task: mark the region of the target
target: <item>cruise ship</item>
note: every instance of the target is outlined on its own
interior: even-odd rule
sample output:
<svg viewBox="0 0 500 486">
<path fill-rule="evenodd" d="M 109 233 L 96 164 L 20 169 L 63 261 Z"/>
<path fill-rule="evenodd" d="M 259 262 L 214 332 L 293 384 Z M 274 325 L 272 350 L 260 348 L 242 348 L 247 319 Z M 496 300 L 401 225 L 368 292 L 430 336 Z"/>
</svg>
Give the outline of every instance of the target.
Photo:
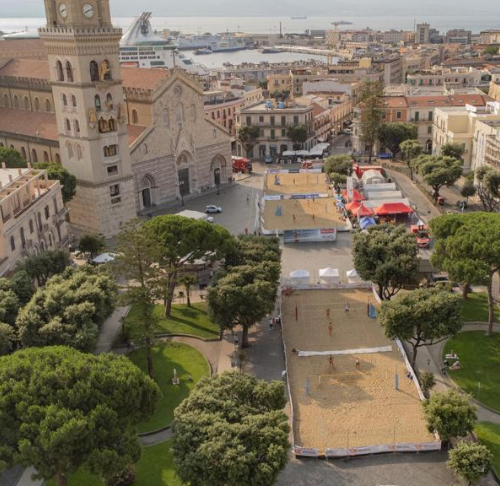
<svg viewBox="0 0 500 486">
<path fill-rule="evenodd" d="M 182 35 L 176 38 L 176 41 L 178 48 L 183 50 L 210 49 L 213 53 L 217 52 L 234 51 L 246 49 L 246 45 L 244 39 L 227 35 L 221 35 L 217 34 L 215 35 L 207 34 L 205 35 Z"/>
<path fill-rule="evenodd" d="M 177 51 L 177 45 L 172 41 L 159 36 L 154 33 L 150 22 L 151 12 L 143 12 L 132 24 L 127 30 L 120 41 L 119 53 L 120 65 L 147 68 L 171 68 L 175 66 L 181 67 L 194 74 L 204 75 L 208 73 L 204 67 L 196 63 L 191 59 L 183 54 Z"/>
</svg>

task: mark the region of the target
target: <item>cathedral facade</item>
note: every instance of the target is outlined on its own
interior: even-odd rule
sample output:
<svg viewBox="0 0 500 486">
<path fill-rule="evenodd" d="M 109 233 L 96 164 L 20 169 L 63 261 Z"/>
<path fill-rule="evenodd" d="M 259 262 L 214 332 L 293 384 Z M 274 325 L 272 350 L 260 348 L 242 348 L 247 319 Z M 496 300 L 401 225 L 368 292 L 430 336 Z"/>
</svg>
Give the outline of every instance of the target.
<svg viewBox="0 0 500 486">
<path fill-rule="evenodd" d="M 108 0 L 45 0 L 47 24 L 40 32 L 48 57 L 48 61 L 10 60 L 0 66 L 0 145 L 16 148 L 29 162 L 52 161 L 60 163 L 78 178 L 77 193 L 70 205 L 70 222 L 78 233 L 101 233 L 106 237 L 116 236 L 124 222 L 151 208 L 168 204 L 185 197 L 194 196 L 227 182 L 231 175 L 231 144 L 228 132 L 205 116 L 202 87 L 190 75 L 180 69 L 160 70 L 120 67 L 117 54 L 122 30 L 112 27 Z"/>
</svg>

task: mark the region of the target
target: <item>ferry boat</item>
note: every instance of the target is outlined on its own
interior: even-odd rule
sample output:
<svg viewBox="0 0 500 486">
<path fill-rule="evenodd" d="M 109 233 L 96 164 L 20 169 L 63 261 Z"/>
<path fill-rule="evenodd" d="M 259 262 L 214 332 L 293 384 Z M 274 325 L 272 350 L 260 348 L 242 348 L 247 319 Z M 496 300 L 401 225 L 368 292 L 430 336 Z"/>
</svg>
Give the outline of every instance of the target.
<svg viewBox="0 0 500 486">
<path fill-rule="evenodd" d="M 207 34 L 205 35 L 182 35 L 176 38 L 177 47 L 182 50 L 209 49 L 213 52 L 217 52 L 234 51 L 246 49 L 246 45 L 244 39 L 228 35 L 218 35 Z"/>
<path fill-rule="evenodd" d="M 282 51 L 274 47 L 266 47 L 258 50 L 260 52 L 264 54 L 271 54 L 278 53 L 282 52 Z"/>
<path fill-rule="evenodd" d="M 144 12 L 137 18 L 127 30 L 120 41 L 119 54 L 120 65 L 122 65 L 145 68 L 160 68 L 169 69 L 175 66 L 181 67 L 194 74 L 198 74 L 202 75 L 207 74 L 207 70 L 202 66 L 196 64 L 193 60 L 177 51 L 177 45 L 169 39 L 166 39 L 155 34 L 150 23 L 151 12 Z"/>
<path fill-rule="evenodd" d="M 305 15 L 301 16 L 291 16 L 290 18 L 293 20 L 303 20 L 307 19 L 307 16 Z"/>
<path fill-rule="evenodd" d="M 193 53 L 196 55 L 205 55 L 212 54 L 212 50 L 208 48 L 200 48 L 202 49 L 198 49 Z"/>
</svg>

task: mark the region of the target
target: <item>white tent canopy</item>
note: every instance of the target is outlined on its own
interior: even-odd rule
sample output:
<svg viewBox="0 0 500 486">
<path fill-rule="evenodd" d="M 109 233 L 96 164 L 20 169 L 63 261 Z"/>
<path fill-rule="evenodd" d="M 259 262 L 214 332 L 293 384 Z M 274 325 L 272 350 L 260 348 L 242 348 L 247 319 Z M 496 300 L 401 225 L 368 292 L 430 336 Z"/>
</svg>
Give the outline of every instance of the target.
<svg viewBox="0 0 500 486">
<path fill-rule="evenodd" d="M 331 267 L 327 267 L 319 270 L 319 274 L 320 280 L 324 281 L 326 283 L 333 283 L 337 284 L 340 282 L 339 275 L 339 270 Z"/>
<path fill-rule="evenodd" d="M 362 180 L 364 184 L 368 184 L 385 183 L 385 179 L 380 172 L 376 171 L 377 170 L 370 169 L 363 173 L 362 178 Z"/>
<path fill-rule="evenodd" d="M 291 272 L 290 273 L 290 278 L 293 284 L 309 284 L 310 282 L 310 274 L 308 271 L 299 269 Z"/>
<path fill-rule="evenodd" d="M 362 280 L 355 269 L 353 269 L 346 272 L 348 283 L 358 283 L 362 282 Z"/>
</svg>

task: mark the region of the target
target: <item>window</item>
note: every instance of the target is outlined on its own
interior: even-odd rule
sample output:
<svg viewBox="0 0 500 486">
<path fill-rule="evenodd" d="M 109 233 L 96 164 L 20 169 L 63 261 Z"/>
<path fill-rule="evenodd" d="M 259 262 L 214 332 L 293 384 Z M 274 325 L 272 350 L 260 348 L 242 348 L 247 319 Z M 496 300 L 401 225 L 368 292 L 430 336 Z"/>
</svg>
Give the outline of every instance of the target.
<svg viewBox="0 0 500 486">
<path fill-rule="evenodd" d="M 112 96 L 109 92 L 106 96 L 106 108 L 109 110 L 113 109 L 113 101 Z"/>
<path fill-rule="evenodd" d="M 100 73 L 99 77 L 103 80 L 112 80 L 110 64 L 108 60 L 103 60 L 101 63 L 100 69 Z"/>
<path fill-rule="evenodd" d="M 68 82 L 72 82 L 74 81 L 73 76 L 73 71 L 71 63 L 68 61 L 66 61 L 66 77 Z"/>
<path fill-rule="evenodd" d="M 65 108 L 67 105 L 67 98 L 66 94 L 63 94 L 62 97 L 62 103 Z"/>
<path fill-rule="evenodd" d="M 38 222 L 38 226 L 39 230 L 42 230 L 42 219 L 41 212 L 38 212 L 37 216 Z"/>
<path fill-rule="evenodd" d="M 264 121 L 264 116 L 259 116 L 259 123 L 263 123 Z"/>
<path fill-rule="evenodd" d="M 74 120 L 74 130 L 76 135 L 80 135 L 80 127 L 79 122 L 78 120 Z"/>
<path fill-rule="evenodd" d="M 27 160 L 27 155 L 25 147 L 23 147 L 25 146 L 21 147 L 21 155 L 24 160 Z"/>
<path fill-rule="evenodd" d="M 67 143 L 67 147 L 68 155 L 69 158 L 73 158 L 74 154 L 72 145 L 69 143 Z"/>
<path fill-rule="evenodd" d="M 81 145 L 77 144 L 76 147 L 76 149 L 77 159 L 80 160 L 83 158 L 83 151 Z"/>
<path fill-rule="evenodd" d="M 167 108 L 164 108 L 162 112 L 162 121 L 165 126 L 168 126 L 169 124 L 169 113 Z M 212 118 L 214 118 L 214 114 L 212 111 Z"/>
<path fill-rule="evenodd" d="M 49 162 L 49 155 L 47 151 L 44 151 L 43 154 L 43 161 L 45 162 Z"/>
<path fill-rule="evenodd" d="M 271 126 L 274 126 L 275 124 L 275 116 L 271 116 L 270 118 L 270 122 Z"/>
<path fill-rule="evenodd" d="M 120 186 L 119 184 L 115 184 L 110 186 L 110 196 L 112 197 L 119 196 L 120 194 Z"/>
<path fill-rule="evenodd" d="M 48 218 L 49 220 L 50 214 L 49 206 L 47 204 L 44 209 L 45 217 L 46 221 Z"/>
<path fill-rule="evenodd" d="M 215 112 L 212 112 L 211 115 L 212 119 L 215 120 Z"/>
<path fill-rule="evenodd" d="M 35 149 L 32 149 L 32 158 L 31 162 L 33 163 L 37 163 L 38 161 L 38 157 L 37 153 Z"/>
<path fill-rule="evenodd" d="M 294 125 L 298 125 L 299 123 L 299 119 L 298 115 L 296 115 L 293 117 L 293 121 Z"/>
<path fill-rule="evenodd" d="M 271 129 L 271 131 L 270 138 L 274 140 L 275 138 L 275 129 Z"/>
<path fill-rule="evenodd" d="M 114 144 L 116 145 L 105 146 L 103 150 L 104 151 L 104 155 L 105 157 L 109 157 L 117 155 L 118 151 L 118 145 Z"/>
<path fill-rule="evenodd" d="M 433 120 L 433 111 L 429 111 L 428 114 L 428 120 L 431 121 Z"/>
<path fill-rule="evenodd" d="M 177 106 L 176 111 L 176 117 L 178 126 L 180 127 L 183 125 L 184 119 L 184 113 L 183 106 L 180 102 Z"/>
<path fill-rule="evenodd" d="M 74 96 L 73 94 L 71 98 L 72 100 L 72 107 L 75 108 L 77 107 L 77 102 L 75 94 Z"/>
<path fill-rule="evenodd" d="M 226 109 L 223 109 L 223 119 L 226 119 L 227 115 L 226 113 Z"/>
<path fill-rule="evenodd" d="M 4 107 L 9 107 L 10 103 L 9 102 L 9 98 L 7 94 L 4 94 Z"/>
<path fill-rule="evenodd" d="M 16 109 L 20 108 L 19 107 L 19 101 L 17 95 L 14 95 L 13 102 L 13 107 Z"/>
<path fill-rule="evenodd" d="M 47 112 L 51 112 L 52 108 L 50 100 L 47 98 L 45 102 L 45 111 Z"/>
<path fill-rule="evenodd" d="M 286 126 L 286 116 L 281 116 L 281 124 L 282 126 Z"/>
<path fill-rule="evenodd" d="M 55 155 L 55 162 L 59 164 L 61 163 L 60 156 L 57 152 Z"/>
<path fill-rule="evenodd" d="M 14 236 L 11 236 L 10 241 L 11 251 L 15 251 L 16 248 Z"/>
<path fill-rule="evenodd" d="M 93 81 L 99 81 L 99 68 L 97 62 L 93 60 L 94 61 L 91 61 L 89 66 L 90 80 Z"/>
<path fill-rule="evenodd" d="M 247 126 L 251 126 L 252 122 L 251 124 L 251 118 L 250 116 L 246 116 L 246 124 Z"/>
<path fill-rule="evenodd" d="M 67 135 L 71 133 L 71 124 L 69 119 L 65 118 L 64 121 L 65 126 L 65 130 Z"/>
<path fill-rule="evenodd" d="M 213 132 L 213 138 L 216 139 L 217 137 L 217 131 L 214 127 Z"/>
<path fill-rule="evenodd" d="M 427 130 L 428 132 L 428 134 L 432 134 L 432 126 L 428 126 Z"/>
<path fill-rule="evenodd" d="M 286 137 L 286 129 L 282 129 L 281 131 L 281 135 L 282 137 Z"/>
<path fill-rule="evenodd" d="M 419 116 L 420 114 L 417 110 L 415 113 L 415 121 L 419 121 Z"/>
<path fill-rule="evenodd" d="M 402 115 L 403 114 L 399 111 L 397 111 L 396 114 L 396 119 L 401 119 Z"/>
<path fill-rule="evenodd" d="M 22 248 L 25 248 L 26 244 L 25 232 L 23 227 L 21 227 L 20 232 L 20 236 Z"/>
<path fill-rule="evenodd" d="M 118 175 L 118 166 L 116 165 L 111 166 L 107 167 L 107 175 L 109 176 Z"/>
<path fill-rule="evenodd" d="M 34 226 L 33 221 L 31 218 L 29 221 L 29 229 L 31 235 L 34 231 Z"/>
<path fill-rule="evenodd" d="M 63 67 L 61 61 L 57 61 L 56 64 L 56 80 L 59 81 L 64 81 L 64 74 Z"/>
<path fill-rule="evenodd" d="M 25 96 L 24 99 L 24 108 L 25 110 L 29 110 L 30 109 L 30 105 L 28 97 Z"/>
<path fill-rule="evenodd" d="M 132 123 L 134 124 L 138 124 L 138 114 L 136 110 L 134 108 L 132 111 Z"/>
</svg>

